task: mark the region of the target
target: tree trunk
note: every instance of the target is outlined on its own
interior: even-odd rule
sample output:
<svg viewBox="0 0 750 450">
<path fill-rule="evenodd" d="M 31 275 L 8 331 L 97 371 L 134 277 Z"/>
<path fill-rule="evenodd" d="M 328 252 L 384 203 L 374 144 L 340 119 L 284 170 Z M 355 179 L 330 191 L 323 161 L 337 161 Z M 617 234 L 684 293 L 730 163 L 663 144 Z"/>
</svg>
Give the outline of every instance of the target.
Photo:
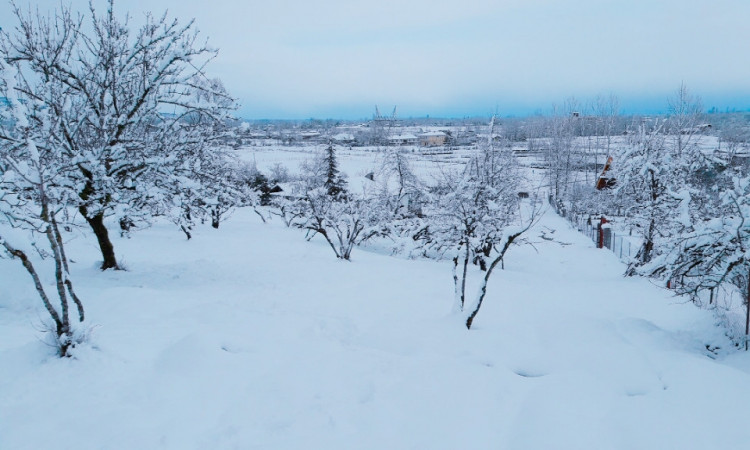
<svg viewBox="0 0 750 450">
<path fill-rule="evenodd" d="M 476 307 L 468 317 L 465 324 L 468 330 L 470 330 L 474 320 L 481 307 L 486 294 L 488 281 L 496 266 L 500 263 L 504 264 L 504 255 L 513 243 L 523 232 L 522 232 L 509 236 L 506 241 L 502 249 L 490 265 L 484 277 L 480 288 Z"/>
<path fill-rule="evenodd" d="M 465 303 L 466 280 L 470 255 L 470 250 L 468 243 L 464 245 L 465 251 L 462 264 L 463 264 L 461 277 L 459 281 L 454 269 L 454 277 L 455 295 L 458 302 L 459 311 L 463 311 Z M 457 255 L 454 261 L 457 267 L 459 260 L 459 256 Z M 459 245 L 459 252 L 461 248 Z"/>
<path fill-rule="evenodd" d="M 221 214 L 220 208 L 221 207 L 217 206 L 211 210 L 211 226 L 216 229 L 218 229 L 220 224 Z"/>
<path fill-rule="evenodd" d="M 637 271 L 637 268 L 651 261 L 654 245 L 654 237 L 656 225 L 654 219 L 650 219 L 649 226 L 647 231 L 644 235 L 644 241 L 637 253 L 634 261 L 629 264 L 627 269 L 625 275 L 629 277 L 636 275 Z"/>
<path fill-rule="evenodd" d="M 65 284 L 67 273 L 64 272 L 64 261 L 51 225 L 48 225 L 46 232 L 51 247 L 53 251 L 55 262 L 55 271 L 56 285 L 61 305 L 61 312 L 60 317 L 62 322 L 57 325 L 57 340 L 59 347 L 59 354 L 62 358 L 68 356 L 68 350 L 72 345 L 72 332 L 70 326 L 68 310 L 68 301 L 65 288 Z"/>
<path fill-rule="evenodd" d="M 641 256 L 641 262 L 645 264 L 651 261 L 652 253 L 654 246 L 654 237 L 656 225 L 654 219 L 651 219 L 649 225 L 648 231 L 645 240 L 643 248 L 643 253 Z"/>
<path fill-rule="evenodd" d="M 52 305 L 44 290 L 43 285 L 31 261 L 23 251 L 13 248 L 8 242 L 3 240 L 0 237 L 0 242 L 12 256 L 18 258 L 24 267 L 31 276 L 34 282 L 35 287 L 46 309 L 55 323 L 58 331 L 62 328 L 62 322 L 58 313 Z"/>
<path fill-rule="evenodd" d="M 750 272 L 749 270 L 747 281 L 747 285 L 746 306 L 746 316 L 745 339 L 745 350 L 748 351 L 749 344 L 748 343 L 748 338 L 750 334 Z"/>
<path fill-rule="evenodd" d="M 45 307 L 55 324 L 55 331 L 57 339 L 59 355 L 62 357 L 68 356 L 68 351 L 71 345 L 70 332 L 70 328 L 66 318 L 64 321 L 61 316 L 53 306 L 47 296 L 42 283 L 32 263 L 24 252 L 13 247 L 8 242 L 0 239 L 0 244 L 14 257 L 18 258 L 24 267 L 31 276 L 34 282 L 35 287 Z M 56 262 L 59 267 L 59 261 Z M 67 310 L 63 313 L 67 314 Z"/>
<path fill-rule="evenodd" d="M 104 224 L 104 217 L 101 212 L 90 219 L 86 214 L 85 208 L 82 208 L 81 212 L 91 227 L 97 239 L 103 259 L 101 270 L 114 269 L 119 269 L 119 267 L 115 255 L 113 245 L 110 240 L 106 226 Z"/>
<path fill-rule="evenodd" d="M 460 302 L 459 286 L 458 275 L 458 267 L 459 257 L 457 253 L 453 260 L 453 268 L 454 292 L 454 303 L 460 312 L 462 309 Z M 460 247 L 459 250 L 460 252 Z"/>
<path fill-rule="evenodd" d="M 64 279 L 64 283 L 68 290 L 69 295 L 76 305 L 79 313 L 79 322 L 83 322 L 85 318 L 85 312 L 82 303 L 75 293 L 72 283 L 69 277 L 70 270 L 69 269 L 67 257 L 64 248 L 62 236 L 60 232 L 55 218 L 53 213 L 50 218 L 52 229 L 58 250 L 59 250 L 65 275 Z"/>
<path fill-rule="evenodd" d="M 487 292 L 487 286 L 489 278 L 497 264 L 502 261 L 504 256 L 504 252 L 493 261 L 485 274 L 484 278 L 483 278 L 478 297 L 477 303 L 475 308 L 469 316 L 466 321 L 466 327 L 470 330 L 474 320 L 480 309 Z"/>
</svg>

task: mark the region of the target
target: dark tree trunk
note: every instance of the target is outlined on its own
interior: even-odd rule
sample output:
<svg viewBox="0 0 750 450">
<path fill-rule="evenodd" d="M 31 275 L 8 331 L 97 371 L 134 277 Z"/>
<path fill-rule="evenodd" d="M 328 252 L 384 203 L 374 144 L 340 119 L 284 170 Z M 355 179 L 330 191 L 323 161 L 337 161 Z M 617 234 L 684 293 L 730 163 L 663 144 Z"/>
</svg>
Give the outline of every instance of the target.
<svg viewBox="0 0 750 450">
<path fill-rule="evenodd" d="M 221 211 L 219 206 L 217 206 L 211 210 L 211 226 L 216 229 L 220 228 L 219 227 L 221 216 Z"/>
<path fill-rule="evenodd" d="M 0 239 L 0 244 L 7 250 L 10 255 L 19 259 L 24 267 L 31 276 L 34 282 L 35 287 L 45 307 L 55 324 L 55 331 L 59 347 L 58 350 L 61 357 L 69 356 L 68 351 L 72 344 L 71 339 L 71 332 L 67 314 L 67 299 L 65 295 L 64 287 L 61 288 L 62 272 L 62 262 L 57 259 L 62 253 L 53 246 L 53 252 L 55 253 L 56 271 L 56 277 L 58 284 L 58 292 L 60 296 L 63 316 L 53 307 L 45 291 L 42 283 L 32 263 L 24 252 L 14 248 L 6 241 Z M 83 311 L 81 307 L 80 312 L 81 321 L 83 321 Z M 75 295 L 72 290 L 72 285 L 68 285 L 70 290 L 71 295 Z M 49 237 L 51 233 L 48 231 L 47 236 Z M 77 303 L 80 301 L 76 298 Z"/>
<path fill-rule="evenodd" d="M 124 216 L 119 219 L 120 233 L 120 237 L 129 237 L 130 230 L 134 227 L 134 223 L 128 216 Z"/>
<path fill-rule="evenodd" d="M 453 259 L 453 269 L 454 291 L 454 297 L 458 304 L 459 292 L 458 271 L 457 271 L 459 259 L 458 255 L 456 255 Z M 463 305 L 461 305 L 461 311 Z"/>
<path fill-rule="evenodd" d="M 476 249 L 476 255 L 473 261 L 472 261 L 475 265 L 479 265 L 480 271 L 487 272 L 487 264 L 486 259 L 489 258 L 492 250 L 492 246 L 491 243 L 486 243 Z"/>
<path fill-rule="evenodd" d="M 747 285 L 746 306 L 746 316 L 745 339 L 745 350 L 748 351 L 749 344 L 748 343 L 748 338 L 750 334 L 750 272 L 749 270 L 747 281 Z"/>
<path fill-rule="evenodd" d="M 43 284 L 38 275 L 31 261 L 23 251 L 14 248 L 6 241 L 0 239 L 0 244 L 4 246 L 11 255 L 19 259 L 24 267 L 31 276 L 34 282 L 35 287 L 46 309 L 49 313 L 55 323 L 59 336 L 59 332 L 62 328 L 62 321 L 58 313 L 52 305 L 44 289 Z"/>
<path fill-rule="evenodd" d="M 466 282 L 470 252 L 469 246 L 468 241 L 465 245 L 465 251 L 463 263 L 461 283 L 460 291 L 460 305 L 462 311 L 464 309 L 465 301 Z"/>
<path fill-rule="evenodd" d="M 501 255 L 494 259 L 484 276 L 480 289 L 479 293 L 476 307 L 468 317 L 465 324 L 468 330 L 470 330 L 474 320 L 479 311 L 481 307 L 487 291 L 487 287 L 488 281 L 493 271 L 497 264 L 503 260 L 505 250 Z M 506 243 L 506 250 L 508 245 L 510 245 Z"/>
<path fill-rule="evenodd" d="M 89 218 L 86 214 L 85 208 L 81 212 L 91 227 L 97 239 L 103 259 L 101 270 L 114 269 L 119 269 L 115 255 L 113 245 L 110 240 L 106 226 L 104 224 L 104 217 L 101 213 Z"/>
<path fill-rule="evenodd" d="M 645 240 L 643 248 L 643 252 L 641 256 L 641 263 L 647 263 L 651 261 L 654 244 L 654 237 L 656 225 L 654 219 L 651 219 L 649 224 L 648 233 Z"/>
<path fill-rule="evenodd" d="M 522 232 L 509 236 L 504 244 L 497 257 L 493 260 L 483 278 L 478 297 L 476 307 L 468 317 L 465 324 L 468 330 L 470 330 L 473 324 L 473 322 L 481 307 L 487 292 L 487 284 L 492 273 L 498 264 L 502 263 L 504 269 L 504 255 L 513 243 L 523 232 Z"/>
<path fill-rule="evenodd" d="M 453 268 L 454 290 L 455 298 L 458 303 L 459 310 L 464 311 L 465 298 L 466 282 L 469 258 L 469 247 L 465 246 L 466 250 L 462 259 L 458 254 L 454 257 L 453 261 L 454 265 Z M 460 260 L 463 259 L 462 275 L 459 281 L 458 268 Z M 462 245 L 459 245 L 458 250 L 460 252 Z"/>
<path fill-rule="evenodd" d="M 644 241 L 636 254 L 635 261 L 630 263 L 626 271 L 625 275 L 629 277 L 636 275 L 638 267 L 651 261 L 654 244 L 654 237 L 656 225 L 655 220 L 651 219 L 647 232 L 644 236 Z"/>
</svg>

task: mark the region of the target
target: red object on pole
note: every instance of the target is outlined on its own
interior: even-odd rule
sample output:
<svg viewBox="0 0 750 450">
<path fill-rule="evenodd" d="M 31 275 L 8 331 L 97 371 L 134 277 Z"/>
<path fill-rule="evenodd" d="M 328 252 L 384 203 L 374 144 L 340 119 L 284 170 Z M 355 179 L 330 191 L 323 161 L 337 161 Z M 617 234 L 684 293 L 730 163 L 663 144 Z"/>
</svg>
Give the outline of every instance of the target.
<svg viewBox="0 0 750 450">
<path fill-rule="evenodd" d="M 616 180 L 610 177 L 607 177 L 607 173 L 610 169 L 613 161 L 613 157 L 609 156 L 603 169 L 599 177 L 596 182 L 596 189 L 601 190 L 608 189 L 614 187 Z"/>
<path fill-rule="evenodd" d="M 598 237 L 597 248 L 604 248 L 604 240 L 603 225 L 610 222 L 606 219 L 603 215 L 600 219 L 600 223 L 598 225 Z"/>
</svg>

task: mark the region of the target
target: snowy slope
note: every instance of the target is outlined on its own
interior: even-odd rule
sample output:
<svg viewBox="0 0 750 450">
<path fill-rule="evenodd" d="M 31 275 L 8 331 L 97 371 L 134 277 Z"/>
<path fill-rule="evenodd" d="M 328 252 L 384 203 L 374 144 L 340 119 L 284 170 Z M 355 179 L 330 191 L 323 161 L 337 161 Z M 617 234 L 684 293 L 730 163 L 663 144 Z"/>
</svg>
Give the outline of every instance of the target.
<svg viewBox="0 0 750 450">
<path fill-rule="evenodd" d="M 514 248 L 505 267 L 491 280 L 487 300 L 470 333 L 451 315 L 452 285 L 449 262 L 411 261 L 356 249 L 351 263 L 337 261 L 323 241 L 305 242 L 300 232 L 274 222 L 263 225 L 253 213 L 240 211 L 218 230 L 202 227 L 191 242 L 168 224 L 138 233 L 130 240 L 116 239 L 114 246 L 130 270 L 100 273 L 96 268 L 97 251 L 93 239 L 74 239 L 68 246 L 78 287 L 94 329 L 91 346 L 77 349 L 77 359 L 59 360 L 38 338 L 43 312 L 19 263 L 0 259 L 0 449 L 227 449 L 460 449 L 709 449 L 745 449 L 750 445 L 750 431 L 745 418 L 750 402 L 750 359 L 746 353 L 734 351 L 708 312 L 683 303 L 642 279 L 623 279 L 621 263 L 609 252 L 599 250 L 551 212 L 538 225 L 554 231 L 555 242 L 539 239 L 540 229 L 533 230 L 534 246 Z"/>
</svg>

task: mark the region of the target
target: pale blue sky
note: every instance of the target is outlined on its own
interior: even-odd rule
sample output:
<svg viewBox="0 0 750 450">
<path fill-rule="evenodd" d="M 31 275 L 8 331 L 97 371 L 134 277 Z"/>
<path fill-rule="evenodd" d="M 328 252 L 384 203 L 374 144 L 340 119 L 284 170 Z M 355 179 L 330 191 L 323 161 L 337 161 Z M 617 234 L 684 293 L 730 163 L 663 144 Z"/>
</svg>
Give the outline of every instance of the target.
<svg viewBox="0 0 750 450">
<path fill-rule="evenodd" d="M 454 116 L 499 114 L 522 114 L 545 109 L 573 95 L 582 102 L 599 94 L 617 94 L 625 110 L 654 112 L 666 104 L 666 99 L 683 81 L 708 107 L 750 109 L 750 0 L 460 0 L 378 0 L 374 1 L 332 0 L 321 2 L 297 0 L 264 1 L 218 0 L 119 0 L 116 5 L 121 13 L 128 9 L 136 21 L 144 10 L 164 11 L 183 19 L 196 18 L 199 29 L 221 53 L 210 67 L 211 75 L 220 77 L 242 104 L 240 114 L 248 118 L 368 117 L 376 104 L 386 111 L 397 105 L 402 116 Z M 39 4 L 44 11 L 60 3 L 56 0 L 17 1 L 20 6 Z M 9 7 L 0 2 L 0 27 L 9 28 Z M 72 5 L 86 7 L 86 0 L 72 0 Z"/>
</svg>

